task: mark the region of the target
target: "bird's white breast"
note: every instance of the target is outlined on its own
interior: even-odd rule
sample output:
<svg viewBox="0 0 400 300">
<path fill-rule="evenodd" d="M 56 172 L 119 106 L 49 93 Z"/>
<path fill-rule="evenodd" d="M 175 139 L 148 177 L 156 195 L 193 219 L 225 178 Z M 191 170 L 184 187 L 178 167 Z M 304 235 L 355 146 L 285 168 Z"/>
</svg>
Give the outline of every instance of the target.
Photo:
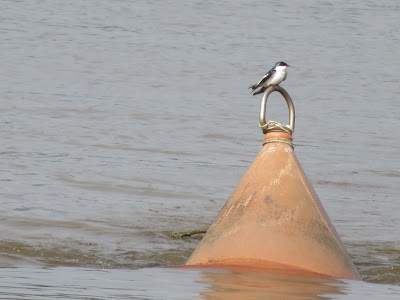
<svg viewBox="0 0 400 300">
<path fill-rule="evenodd" d="M 269 85 L 276 85 L 280 83 L 285 79 L 286 75 L 286 66 L 278 66 L 277 68 L 276 66 L 276 71 L 274 75 L 269 82 Z"/>
</svg>

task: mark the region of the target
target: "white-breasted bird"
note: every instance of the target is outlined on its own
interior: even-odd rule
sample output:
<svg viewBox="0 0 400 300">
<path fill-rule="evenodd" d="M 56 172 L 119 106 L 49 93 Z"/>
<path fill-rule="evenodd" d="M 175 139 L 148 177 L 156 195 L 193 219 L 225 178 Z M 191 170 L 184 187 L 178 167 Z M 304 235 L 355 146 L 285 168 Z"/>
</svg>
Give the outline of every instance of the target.
<svg viewBox="0 0 400 300">
<path fill-rule="evenodd" d="M 278 85 L 287 78 L 287 73 L 286 69 L 290 66 L 284 62 L 278 62 L 271 70 L 267 72 L 264 76 L 258 83 L 253 85 L 248 88 L 253 90 L 252 91 L 253 95 L 255 95 L 263 93 L 269 86 L 273 86 Z M 254 91 L 260 87 L 262 88 L 258 91 Z"/>
</svg>

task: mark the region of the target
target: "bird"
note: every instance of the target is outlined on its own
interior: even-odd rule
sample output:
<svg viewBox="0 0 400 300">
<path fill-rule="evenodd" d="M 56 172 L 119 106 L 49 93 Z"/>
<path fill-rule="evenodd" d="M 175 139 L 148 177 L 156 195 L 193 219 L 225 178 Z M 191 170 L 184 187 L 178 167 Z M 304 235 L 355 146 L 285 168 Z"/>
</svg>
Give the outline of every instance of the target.
<svg viewBox="0 0 400 300">
<path fill-rule="evenodd" d="M 287 70 L 286 72 L 287 67 L 290 67 L 287 63 L 283 62 L 277 62 L 273 68 L 264 75 L 264 76 L 258 83 L 253 85 L 248 88 L 253 90 L 252 91 L 253 95 L 257 95 L 263 93 L 268 87 L 273 86 L 279 85 L 280 83 L 286 79 L 287 75 Z M 254 91 L 260 87 L 262 88 L 258 91 Z"/>
</svg>

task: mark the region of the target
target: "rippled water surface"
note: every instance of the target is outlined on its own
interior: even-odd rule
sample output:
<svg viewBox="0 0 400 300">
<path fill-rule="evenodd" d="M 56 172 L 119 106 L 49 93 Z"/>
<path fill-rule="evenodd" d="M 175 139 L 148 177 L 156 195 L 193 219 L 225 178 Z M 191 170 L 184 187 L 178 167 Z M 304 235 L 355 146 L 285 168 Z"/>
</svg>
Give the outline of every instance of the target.
<svg viewBox="0 0 400 300">
<path fill-rule="evenodd" d="M 259 98 L 251 96 L 247 87 L 257 81 L 275 62 L 283 60 L 292 65 L 287 80 L 282 84 L 292 96 L 296 107 L 295 151 L 365 282 L 313 279 L 302 282 L 302 292 L 311 286 L 315 294 L 298 297 L 366 299 L 396 298 L 400 292 L 400 170 L 399 96 L 400 52 L 400 4 L 396 1 L 321 1 L 110 1 L 0 1 L 0 66 L 1 111 L 0 130 L 1 147 L 0 154 L 0 268 L 2 299 L 39 299 L 48 298 L 81 299 L 186 299 L 193 298 L 224 299 L 251 275 L 224 271 L 185 270 L 160 268 L 184 263 L 201 238 L 177 240 L 169 236 L 175 232 L 209 226 L 259 151 L 263 137 L 258 125 Z M 273 117 L 286 123 L 286 109 L 273 94 L 271 107 Z M 256 286 L 241 288 L 252 294 L 266 292 L 263 283 L 272 280 L 264 273 Z M 290 291 L 269 290 L 277 297 Z"/>
</svg>

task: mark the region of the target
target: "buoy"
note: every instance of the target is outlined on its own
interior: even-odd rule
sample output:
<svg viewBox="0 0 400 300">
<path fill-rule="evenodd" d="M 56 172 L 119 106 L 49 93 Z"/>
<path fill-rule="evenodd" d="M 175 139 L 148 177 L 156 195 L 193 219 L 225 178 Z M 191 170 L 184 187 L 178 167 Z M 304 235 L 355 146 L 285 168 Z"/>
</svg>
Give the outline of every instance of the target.
<svg viewBox="0 0 400 300">
<path fill-rule="evenodd" d="M 270 87 L 263 96 L 262 109 L 260 116 L 260 124 L 266 133 L 264 145 L 260 152 L 197 247 L 188 260 L 186 265 L 194 267 L 239 266 L 253 266 L 268 269 L 271 265 L 297 269 L 339 278 L 360 279 L 358 272 L 343 245 L 320 201 L 304 172 L 295 154 L 291 143 L 294 124 L 294 108 L 289 95 L 282 87 Z M 285 98 L 291 111 L 291 126 L 274 126 L 273 130 L 268 130 L 269 123 L 263 122 L 267 97 L 272 91 L 279 91 Z"/>
</svg>

